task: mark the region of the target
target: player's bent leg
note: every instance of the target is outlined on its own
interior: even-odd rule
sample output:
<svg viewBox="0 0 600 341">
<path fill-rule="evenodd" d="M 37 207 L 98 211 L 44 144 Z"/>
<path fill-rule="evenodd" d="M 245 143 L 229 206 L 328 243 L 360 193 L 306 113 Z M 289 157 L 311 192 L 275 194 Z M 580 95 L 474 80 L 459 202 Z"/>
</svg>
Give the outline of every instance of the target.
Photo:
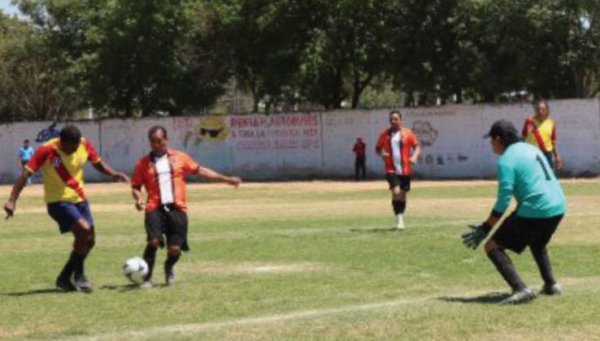
<svg viewBox="0 0 600 341">
<path fill-rule="evenodd" d="M 530 249 L 533 256 L 539 269 L 541 277 L 544 281 L 544 284 L 540 292 L 541 294 L 550 295 L 562 295 L 562 289 L 555 279 L 553 273 L 550 261 L 546 247 L 535 246 L 531 245 Z"/>
<path fill-rule="evenodd" d="M 173 284 L 175 280 L 174 267 L 181 255 L 181 247 L 178 245 L 170 245 L 168 249 L 168 253 L 167 258 L 164 265 L 165 273 L 165 282 L 168 287 Z"/>
<path fill-rule="evenodd" d="M 74 283 L 80 291 L 91 292 L 93 288 L 92 285 L 85 275 L 85 261 L 91 249 L 95 244 L 95 237 L 93 228 L 86 219 L 82 218 L 73 223 L 71 230 L 75 237 L 73 254 L 75 259 L 74 272 Z"/>
<path fill-rule="evenodd" d="M 505 252 L 503 248 L 492 239 L 490 239 L 485 245 L 485 250 L 489 258 L 503 278 L 512 289 L 512 295 L 500 302 L 500 304 L 517 304 L 526 302 L 535 298 L 535 294 L 527 287 L 518 274 L 511 260 Z"/>
<path fill-rule="evenodd" d="M 392 204 L 394 212 L 396 219 L 396 228 L 399 230 L 405 230 L 404 218 L 404 214 L 406 207 L 406 191 L 401 190 L 400 186 L 395 186 L 392 190 Z"/>
<path fill-rule="evenodd" d="M 144 285 L 151 287 L 151 281 L 153 270 L 155 263 L 156 253 L 158 248 L 161 244 L 161 240 L 156 238 L 154 239 L 150 239 L 147 243 L 147 245 L 144 251 L 143 258 L 146 262 L 148 266 L 148 273 L 144 279 L 144 283 L 150 283 Z"/>
</svg>

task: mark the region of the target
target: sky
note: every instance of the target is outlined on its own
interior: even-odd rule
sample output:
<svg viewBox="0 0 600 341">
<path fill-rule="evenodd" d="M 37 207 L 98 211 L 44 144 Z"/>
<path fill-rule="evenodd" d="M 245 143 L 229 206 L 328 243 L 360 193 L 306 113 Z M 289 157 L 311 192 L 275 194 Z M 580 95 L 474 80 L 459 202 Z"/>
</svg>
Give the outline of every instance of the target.
<svg viewBox="0 0 600 341">
<path fill-rule="evenodd" d="M 18 9 L 14 6 L 11 5 L 11 0 L 0 0 L 0 9 L 6 14 L 12 15 L 13 14 L 17 13 Z"/>
</svg>

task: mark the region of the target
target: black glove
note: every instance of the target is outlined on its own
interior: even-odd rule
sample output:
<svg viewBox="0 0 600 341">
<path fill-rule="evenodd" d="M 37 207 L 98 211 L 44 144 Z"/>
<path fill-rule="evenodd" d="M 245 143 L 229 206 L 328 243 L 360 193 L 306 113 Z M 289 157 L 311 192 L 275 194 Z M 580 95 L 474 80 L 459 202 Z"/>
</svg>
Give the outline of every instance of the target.
<svg viewBox="0 0 600 341">
<path fill-rule="evenodd" d="M 462 241 L 465 246 L 472 249 L 476 249 L 482 241 L 486 238 L 488 234 L 491 229 L 490 225 L 486 223 L 483 223 L 479 225 L 468 225 L 471 231 L 467 232 L 462 235 Z"/>
</svg>

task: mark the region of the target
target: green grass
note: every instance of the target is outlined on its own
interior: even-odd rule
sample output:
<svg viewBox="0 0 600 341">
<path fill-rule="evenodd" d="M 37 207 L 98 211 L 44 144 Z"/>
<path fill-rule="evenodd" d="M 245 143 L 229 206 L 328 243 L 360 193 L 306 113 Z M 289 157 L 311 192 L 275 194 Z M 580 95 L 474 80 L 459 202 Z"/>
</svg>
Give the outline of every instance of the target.
<svg viewBox="0 0 600 341">
<path fill-rule="evenodd" d="M 131 288 L 120 272 L 124 259 L 141 254 L 144 247 L 143 215 L 133 209 L 128 188 L 123 185 L 94 185 L 88 188 L 97 227 L 97 245 L 87 263 L 88 274 L 97 289 L 91 294 L 54 292 L 54 280 L 70 251 L 72 236 L 59 234 L 54 222 L 46 215 L 39 185 L 25 189 L 14 219 L 0 223 L 0 262 L 3 276 L 0 280 L 0 340 L 35 339 L 213 340 L 234 339 L 252 340 L 359 339 L 420 340 L 509 339 L 513 340 L 550 339 L 592 339 L 600 334 L 600 277 L 597 272 L 600 249 L 597 208 L 600 201 L 600 181 L 564 181 L 570 211 L 549 247 L 556 275 L 566 291 L 562 297 L 540 297 L 527 305 L 508 307 L 492 304 L 509 290 L 481 250 L 469 251 L 459 241 L 467 223 L 484 220 L 492 205 L 496 189 L 494 182 L 431 183 L 415 182 L 409 197 L 406 233 L 385 231 L 394 223 L 385 183 L 318 182 L 246 185 L 234 190 L 224 185 L 193 185 L 189 187 L 191 252 L 184 255 L 176 267 L 177 281 L 174 287 L 164 288 L 161 267 L 165 252 L 160 250 L 154 288 L 146 291 Z M 520 256 L 510 254 L 526 282 L 537 290 L 542 283 L 528 250 Z M 10 189 L 2 186 L 0 193 L 5 199 Z"/>
</svg>

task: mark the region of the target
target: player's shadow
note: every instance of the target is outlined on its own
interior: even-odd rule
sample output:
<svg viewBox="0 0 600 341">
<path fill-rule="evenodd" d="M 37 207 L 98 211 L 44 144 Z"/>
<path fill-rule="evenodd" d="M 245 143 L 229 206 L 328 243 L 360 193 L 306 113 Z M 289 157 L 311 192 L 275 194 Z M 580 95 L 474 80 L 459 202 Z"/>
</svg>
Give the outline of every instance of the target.
<svg viewBox="0 0 600 341">
<path fill-rule="evenodd" d="M 4 295 L 9 296 L 13 296 L 18 297 L 23 296 L 38 295 L 51 294 L 62 293 L 66 293 L 66 292 L 57 288 L 47 288 L 45 289 L 37 289 L 18 292 L 4 293 Z"/>
<path fill-rule="evenodd" d="M 349 230 L 350 232 L 359 233 L 387 233 L 394 232 L 398 233 L 403 231 L 396 228 L 382 228 L 362 229 L 354 228 Z"/>
<path fill-rule="evenodd" d="M 145 290 L 147 289 L 142 289 L 138 284 L 130 283 L 129 284 L 119 285 L 104 285 L 99 288 L 101 290 L 108 290 L 120 292 L 125 292 L 139 290 Z M 152 288 L 160 288 L 167 287 L 166 284 L 154 284 Z"/>
<path fill-rule="evenodd" d="M 99 288 L 101 290 L 110 290 L 120 292 L 124 292 L 136 290 L 140 290 L 140 289 L 139 285 L 131 283 L 130 284 L 120 285 L 104 285 Z"/>
<path fill-rule="evenodd" d="M 505 293 L 493 292 L 493 293 L 484 294 L 484 295 L 466 297 L 468 296 L 446 296 L 438 297 L 437 299 L 445 302 L 460 303 L 490 304 L 496 304 L 500 302 L 511 295 L 509 293 Z"/>
</svg>

